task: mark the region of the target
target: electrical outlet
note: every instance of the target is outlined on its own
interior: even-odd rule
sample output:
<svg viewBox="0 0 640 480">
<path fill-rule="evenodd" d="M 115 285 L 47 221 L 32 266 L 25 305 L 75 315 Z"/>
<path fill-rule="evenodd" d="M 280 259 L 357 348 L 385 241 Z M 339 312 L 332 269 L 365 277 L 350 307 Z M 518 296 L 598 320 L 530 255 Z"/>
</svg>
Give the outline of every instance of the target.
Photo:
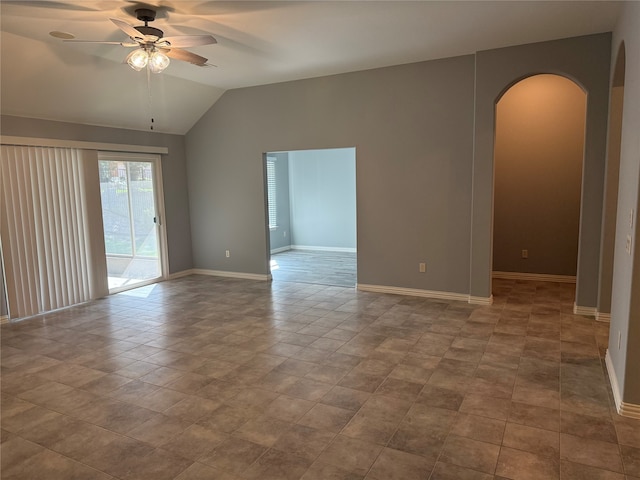
<svg viewBox="0 0 640 480">
<path fill-rule="evenodd" d="M 283 237 L 286 238 L 287 236 L 287 231 L 283 231 Z"/>
<path fill-rule="evenodd" d="M 230 256 L 230 251 L 228 250 L 226 250 L 225 255 L 228 259 Z"/>
<path fill-rule="evenodd" d="M 631 235 L 627 235 L 626 240 L 626 244 L 625 249 L 628 254 L 631 255 L 632 238 Z"/>
<path fill-rule="evenodd" d="M 426 271 L 426 263 L 419 263 L 419 272 L 421 273 L 425 273 Z"/>
<path fill-rule="evenodd" d="M 523 249 L 522 252 L 522 258 L 524 259 L 528 259 L 528 251 L 527 249 Z"/>
</svg>

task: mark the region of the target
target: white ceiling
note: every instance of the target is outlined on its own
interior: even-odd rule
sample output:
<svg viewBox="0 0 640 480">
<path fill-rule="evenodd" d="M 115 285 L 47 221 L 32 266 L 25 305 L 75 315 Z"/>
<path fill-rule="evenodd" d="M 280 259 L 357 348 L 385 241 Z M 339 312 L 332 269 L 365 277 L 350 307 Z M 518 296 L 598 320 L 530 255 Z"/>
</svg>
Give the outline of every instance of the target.
<svg viewBox="0 0 640 480">
<path fill-rule="evenodd" d="M 184 134 L 227 89 L 299 79 L 467 54 L 487 49 L 609 31 L 613 29 L 620 7 L 619 2 L 580 1 L 576 2 L 478 1 L 336 1 L 157 1 L 158 18 L 152 25 L 163 30 L 166 36 L 209 33 L 217 38 L 219 44 L 190 48 L 194 52 L 207 58 L 218 67 L 199 67 L 174 61 L 164 73 L 150 76 L 151 96 L 145 71 L 136 72 L 121 62 L 130 50 L 117 45 L 71 44 L 49 36 L 50 31 L 72 32 L 77 39 L 123 41 L 128 39 L 108 18 L 117 17 L 137 26 L 141 24 L 132 14 L 135 7 L 152 5 L 133 1 L 2 1 L 0 8 L 1 46 L 1 111 L 6 114 L 145 130 L 149 128 L 151 116 L 155 118 L 156 131 Z"/>
</svg>

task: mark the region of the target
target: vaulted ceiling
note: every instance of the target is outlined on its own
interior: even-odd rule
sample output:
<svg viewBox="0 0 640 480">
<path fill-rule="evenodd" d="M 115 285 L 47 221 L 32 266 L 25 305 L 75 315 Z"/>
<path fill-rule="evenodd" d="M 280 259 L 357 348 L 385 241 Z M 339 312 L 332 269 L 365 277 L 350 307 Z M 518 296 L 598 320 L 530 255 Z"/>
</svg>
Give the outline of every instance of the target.
<svg viewBox="0 0 640 480">
<path fill-rule="evenodd" d="M 354 71 L 473 53 L 481 50 L 609 31 L 613 29 L 620 8 L 620 2 L 580 1 L 576 2 L 390 1 L 158 1 L 152 4 L 133 1 L 2 1 L 0 5 L 1 46 L 1 112 L 5 114 L 135 129 L 148 129 L 150 117 L 155 118 L 156 130 L 183 134 L 229 89 Z M 208 33 L 215 36 L 219 44 L 195 47 L 188 50 L 207 58 L 217 67 L 200 67 L 174 60 L 162 74 L 136 72 L 123 62 L 129 50 L 120 46 L 85 43 L 66 43 L 49 35 L 53 31 L 68 32 L 82 40 L 128 41 L 127 37 L 108 18 L 118 18 L 140 26 L 133 11 L 140 6 L 154 8 L 159 12 L 153 26 L 163 30 L 166 36 Z"/>
</svg>

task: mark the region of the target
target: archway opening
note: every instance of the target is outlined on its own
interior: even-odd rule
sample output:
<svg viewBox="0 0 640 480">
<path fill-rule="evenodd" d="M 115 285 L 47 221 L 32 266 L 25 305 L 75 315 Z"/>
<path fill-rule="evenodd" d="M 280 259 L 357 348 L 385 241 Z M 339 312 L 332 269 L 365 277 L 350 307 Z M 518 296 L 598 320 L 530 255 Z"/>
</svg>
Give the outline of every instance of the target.
<svg viewBox="0 0 640 480">
<path fill-rule="evenodd" d="M 493 266 L 493 293 L 495 303 L 506 299 L 506 289 L 520 288 L 514 296 L 529 305 L 536 286 L 529 281 L 545 281 L 565 284 L 569 302 L 575 298 L 575 282 L 577 271 L 581 196 L 586 114 L 586 93 L 573 81 L 559 75 L 541 74 L 525 78 L 511 86 L 497 102 L 494 163 L 495 184 L 494 189 Z"/>
</svg>

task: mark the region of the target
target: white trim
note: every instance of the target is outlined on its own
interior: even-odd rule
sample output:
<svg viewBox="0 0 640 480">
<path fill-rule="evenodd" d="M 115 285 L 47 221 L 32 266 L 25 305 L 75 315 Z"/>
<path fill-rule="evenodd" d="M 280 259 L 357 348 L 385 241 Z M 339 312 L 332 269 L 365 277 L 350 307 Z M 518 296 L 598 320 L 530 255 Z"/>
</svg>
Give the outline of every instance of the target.
<svg viewBox="0 0 640 480">
<path fill-rule="evenodd" d="M 282 247 L 276 248 L 271 250 L 270 253 L 273 254 L 280 253 L 282 252 L 291 250 L 291 246 L 284 246 Z"/>
<path fill-rule="evenodd" d="M 605 363 L 609 377 L 616 408 L 619 413 L 620 409 L 621 399 L 619 387 L 616 374 L 610 354 L 609 350 L 608 348 L 605 357 Z"/>
<path fill-rule="evenodd" d="M 492 278 L 514 280 L 536 281 L 540 281 L 562 283 L 576 283 L 576 276 L 561 275 L 543 274 L 512 272 L 492 271 Z"/>
<path fill-rule="evenodd" d="M 47 139 L 31 137 L 5 136 L 0 136 L 0 143 L 6 145 L 36 146 L 43 147 L 50 147 L 73 148 L 92 150 L 115 151 L 120 152 L 141 153 L 168 154 L 168 147 L 163 147 L 139 145 L 117 144 L 93 142 L 58 139 Z"/>
<path fill-rule="evenodd" d="M 600 322 L 609 323 L 610 323 L 611 319 L 611 314 L 609 313 L 605 313 L 597 311 L 595 315 L 595 320 Z"/>
<path fill-rule="evenodd" d="M 192 269 L 191 273 L 194 274 L 214 276 L 243 279 L 264 281 L 268 281 L 272 280 L 271 274 L 258 274 L 238 272 L 222 271 L 206 269 Z"/>
<path fill-rule="evenodd" d="M 9 317 L 6 315 L 2 315 L 4 316 L 0 316 L 0 324 L 10 323 L 9 322 Z"/>
<path fill-rule="evenodd" d="M 291 245 L 290 249 L 297 250 L 323 251 L 356 253 L 358 249 L 349 247 L 335 247 L 315 246 L 295 245 Z"/>
<path fill-rule="evenodd" d="M 597 312 L 597 308 L 596 307 L 592 307 L 578 306 L 574 301 L 573 309 L 573 313 L 577 315 L 589 316 L 593 316 L 595 317 Z"/>
<path fill-rule="evenodd" d="M 605 358 L 605 362 L 610 381 L 610 382 L 617 412 L 623 416 L 631 418 L 640 419 L 640 405 L 628 403 L 622 401 L 618 382 L 615 369 L 608 349 Z"/>
<path fill-rule="evenodd" d="M 194 274 L 193 269 L 189 269 L 181 271 L 173 273 L 172 273 L 167 276 L 167 280 L 172 280 L 185 277 Z"/>
<path fill-rule="evenodd" d="M 460 301 L 468 302 L 469 297 L 467 294 L 463 294 L 450 292 L 434 291 L 418 289 L 406 288 L 389 286 L 362 284 L 359 283 L 355 286 L 357 290 L 370 292 L 422 297 L 447 300 Z"/>
<path fill-rule="evenodd" d="M 492 295 L 488 297 L 478 297 L 469 295 L 468 299 L 468 303 L 472 304 L 483 305 L 492 305 L 493 303 L 493 295 Z"/>
<path fill-rule="evenodd" d="M 167 279 L 169 270 L 168 249 L 168 244 L 165 209 L 161 157 L 157 154 L 144 153 L 97 151 L 98 161 L 107 161 L 130 162 L 138 161 L 151 163 L 152 169 L 152 176 L 154 195 L 154 205 L 157 217 L 156 230 L 158 237 L 159 260 L 161 272 L 160 276 L 153 279 L 153 282 L 142 282 L 134 285 L 141 286 Z M 113 289 L 109 289 L 110 294 L 119 293 L 134 287 L 118 287 Z"/>
<path fill-rule="evenodd" d="M 618 413 L 623 416 L 636 419 L 640 419 L 640 405 L 627 403 L 622 401 L 619 407 Z"/>
</svg>

